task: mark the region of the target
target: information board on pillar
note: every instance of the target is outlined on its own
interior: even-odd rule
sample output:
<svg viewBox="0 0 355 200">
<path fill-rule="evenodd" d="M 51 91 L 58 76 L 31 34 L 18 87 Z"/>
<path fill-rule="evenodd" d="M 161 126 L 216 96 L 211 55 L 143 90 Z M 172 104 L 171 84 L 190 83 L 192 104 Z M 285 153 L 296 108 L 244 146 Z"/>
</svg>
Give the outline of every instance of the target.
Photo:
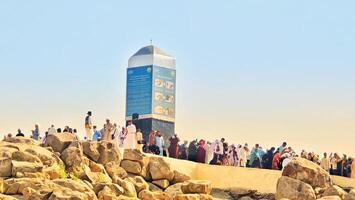
<svg viewBox="0 0 355 200">
<path fill-rule="evenodd" d="M 174 122 L 175 116 L 175 92 L 176 74 L 175 70 L 157 66 L 153 66 L 153 77 L 154 81 L 153 94 L 153 113 L 155 117 L 162 120 Z"/>
<path fill-rule="evenodd" d="M 141 67 L 127 68 L 127 85 L 126 108 L 126 117 L 131 117 L 133 113 L 137 113 L 140 115 L 147 115 L 152 113 L 152 66 L 145 66 Z"/>
</svg>

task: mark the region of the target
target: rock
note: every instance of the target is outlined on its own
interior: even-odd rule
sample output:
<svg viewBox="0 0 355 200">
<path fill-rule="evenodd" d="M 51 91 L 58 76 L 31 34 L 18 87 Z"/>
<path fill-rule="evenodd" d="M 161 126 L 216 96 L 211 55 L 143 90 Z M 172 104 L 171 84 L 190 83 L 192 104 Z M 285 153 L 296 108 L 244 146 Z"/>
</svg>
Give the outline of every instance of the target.
<svg viewBox="0 0 355 200">
<path fill-rule="evenodd" d="M 140 200 L 138 198 L 134 197 L 129 197 L 122 195 L 116 198 L 119 200 Z"/>
<path fill-rule="evenodd" d="M 212 200 L 213 198 L 212 196 L 205 194 L 177 194 L 174 199 L 175 200 Z"/>
<path fill-rule="evenodd" d="M 153 157 L 150 159 L 149 166 L 149 171 L 152 179 L 155 180 L 168 179 L 166 180 L 172 181 L 174 177 L 174 173 L 171 169 L 169 164 L 165 162 L 162 158 L 158 157 Z"/>
<path fill-rule="evenodd" d="M 36 190 L 40 189 L 41 188 L 45 188 L 50 189 L 49 187 L 51 186 L 44 184 L 43 185 L 43 181 L 39 179 L 31 178 L 12 178 L 10 179 L 2 180 L 0 184 L 0 192 L 4 194 L 10 195 L 21 194 L 23 193 L 23 189 L 27 187 L 30 187 Z"/>
<path fill-rule="evenodd" d="M 243 188 L 234 188 L 229 191 L 229 192 L 232 197 L 236 199 L 240 198 L 244 196 L 249 196 L 253 195 L 257 192 L 256 190 L 252 190 Z"/>
<path fill-rule="evenodd" d="M 316 200 L 341 200 L 343 199 L 338 196 L 334 195 L 332 196 L 325 196 L 321 198 L 320 198 Z"/>
<path fill-rule="evenodd" d="M 284 198 L 295 200 L 315 200 L 316 196 L 312 188 L 312 186 L 299 180 L 291 178 L 286 176 L 283 176 L 278 180 L 277 185 L 276 194 L 275 196 L 277 200 Z"/>
<path fill-rule="evenodd" d="M 289 164 L 285 166 L 282 172 L 282 176 L 287 176 L 304 182 L 310 184 L 313 188 L 317 187 L 321 187 L 322 188 L 331 186 L 332 184 L 331 178 L 328 172 L 323 169 L 318 165 L 317 164 L 302 158 L 294 158 Z"/>
<path fill-rule="evenodd" d="M 61 152 L 68 147 L 76 138 L 75 135 L 68 133 L 57 133 L 55 134 L 49 134 L 46 139 L 45 146 L 49 146 L 52 147 L 55 152 L 63 153 Z"/>
<path fill-rule="evenodd" d="M 172 198 L 167 194 L 163 192 L 152 192 L 148 190 L 142 190 L 139 194 L 139 196 L 138 194 L 139 199 L 144 200 L 172 200 Z"/>
<path fill-rule="evenodd" d="M 94 161 L 97 162 L 100 156 L 100 154 L 98 150 L 98 146 L 99 146 L 98 142 L 90 141 L 84 141 L 82 142 L 83 150 L 84 154 Z"/>
<path fill-rule="evenodd" d="M 98 196 L 97 194 L 99 200 L 111 200 L 116 199 L 116 195 L 114 193 L 109 187 L 105 186 L 104 187 L 98 194 Z"/>
<path fill-rule="evenodd" d="M 344 199 L 346 194 L 347 194 L 343 189 L 336 185 L 333 185 L 333 186 L 326 188 L 322 195 L 322 197 L 329 196 L 338 196 L 342 199 Z"/>
<path fill-rule="evenodd" d="M 8 157 L 0 157 L 0 177 L 10 177 L 12 173 L 12 159 Z"/>
<path fill-rule="evenodd" d="M 240 200 L 252 200 L 254 199 L 248 196 L 243 196 L 245 197 L 241 197 Z"/>
<path fill-rule="evenodd" d="M 183 184 L 182 184 L 181 188 L 182 192 L 186 194 L 191 193 L 209 194 L 211 193 L 212 189 L 211 182 L 206 180 L 190 180 Z"/>
<path fill-rule="evenodd" d="M 67 168 L 73 166 L 78 166 L 82 164 L 83 160 L 83 153 L 79 148 L 73 147 L 68 147 L 62 152 L 60 158 L 62 159 L 65 164 Z"/>
<path fill-rule="evenodd" d="M 85 165 L 83 166 L 84 170 L 84 175 L 83 179 L 88 181 L 92 184 L 94 185 L 100 183 L 111 183 L 112 181 L 112 180 L 106 173 L 106 172 L 101 171 L 95 172 L 91 171 L 89 167 Z"/>
<path fill-rule="evenodd" d="M 182 183 L 178 183 L 173 185 L 172 185 L 167 188 L 166 188 L 164 192 L 168 194 L 169 196 L 173 198 L 178 194 L 183 194 L 182 190 L 181 189 Z"/>
<path fill-rule="evenodd" d="M 350 191 L 347 195 L 346 193 L 344 200 L 355 200 L 355 190 L 353 193 L 352 191 L 354 190 Z"/>
<path fill-rule="evenodd" d="M 154 192 L 155 191 L 162 192 L 163 190 L 159 187 L 152 183 L 148 182 L 149 188 L 149 190 Z"/>
<path fill-rule="evenodd" d="M 99 160 L 98 158 L 98 163 L 105 165 L 107 163 L 113 161 L 119 163 L 121 162 L 121 155 L 118 147 L 116 143 L 114 142 L 104 141 L 100 141 L 99 144 L 98 151 L 100 155 Z"/>
<path fill-rule="evenodd" d="M 141 163 L 141 165 L 144 165 L 147 161 L 149 158 L 142 153 L 138 150 L 134 149 L 126 149 L 124 150 L 123 159 L 127 160 L 136 161 Z"/>
<path fill-rule="evenodd" d="M 109 162 L 105 164 L 105 168 L 107 172 L 111 178 L 115 176 L 117 176 L 123 179 L 127 177 L 128 175 L 125 169 L 121 167 L 120 168 L 120 164 L 116 162 L 112 161 L 110 162 Z"/>
<path fill-rule="evenodd" d="M 61 188 L 62 191 L 66 189 L 72 190 L 71 191 L 71 193 L 63 195 L 64 196 L 68 196 L 72 198 L 72 199 L 74 198 L 69 195 L 77 196 L 76 197 L 89 200 L 96 200 L 97 198 L 94 192 L 94 191 L 91 190 L 89 186 L 82 181 L 78 180 L 79 181 L 75 181 L 70 179 L 55 179 L 57 180 L 53 180 L 52 182 Z M 62 194 L 63 193 L 59 193 L 55 195 L 57 196 L 61 196 Z M 52 198 L 53 197 L 49 198 L 52 199 Z"/>
<path fill-rule="evenodd" d="M 134 176 L 136 177 L 129 177 L 124 180 L 126 180 L 132 183 L 135 187 L 136 192 L 139 193 L 140 191 L 149 189 L 149 185 L 147 183 L 143 178 L 139 176 Z"/>
<path fill-rule="evenodd" d="M 24 176 L 27 174 L 36 173 L 41 173 L 43 168 L 43 165 L 40 163 L 33 163 L 29 162 L 17 161 L 13 160 L 12 163 L 12 175 L 13 177 L 17 177 L 19 174 L 23 174 L 21 175 Z"/>
<path fill-rule="evenodd" d="M 11 157 L 12 157 L 13 160 L 20 161 L 31 162 L 38 163 L 42 164 L 41 160 L 36 156 L 27 152 L 20 151 L 16 151 L 14 152 L 13 152 Z"/>
<path fill-rule="evenodd" d="M 163 189 L 165 189 L 170 186 L 168 185 L 170 184 L 168 180 L 167 179 L 163 179 L 161 180 L 156 180 L 152 182 L 154 184 L 158 186 Z"/>
<path fill-rule="evenodd" d="M 0 200 L 16 200 L 18 199 L 7 195 L 5 195 L 0 193 Z"/>
<path fill-rule="evenodd" d="M 142 169 L 140 163 L 135 161 L 127 160 L 123 160 L 122 159 L 121 166 L 125 171 L 130 173 L 137 174 L 137 175 L 140 174 Z"/>
<path fill-rule="evenodd" d="M 124 190 L 124 195 L 128 197 L 137 197 L 137 194 L 134 184 L 127 180 L 120 180 L 120 182 L 118 183 Z"/>
<path fill-rule="evenodd" d="M 99 194 L 100 191 L 104 190 L 105 186 L 106 187 L 110 189 L 110 194 L 113 194 L 115 196 L 119 196 L 124 194 L 124 188 L 118 185 L 119 184 L 109 183 L 98 183 L 100 184 L 96 184 L 93 189 L 96 194 Z"/>
<path fill-rule="evenodd" d="M 30 138 L 22 137 L 8 137 L 3 140 L 6 142 L 13 143 L 24 144 L 33 145 L 37 145 L 39 144 L 38 141 L 34 140 Z"/>
<path fill-rule="evenodd" d="M 174 183 L 181 183 L 191 179 L 191 177 L 187 175 L 177 171 L 178 170 L 174 170 L 173 173 L 174 173 L 174 177 L 172 181 Z"/>
</svg>

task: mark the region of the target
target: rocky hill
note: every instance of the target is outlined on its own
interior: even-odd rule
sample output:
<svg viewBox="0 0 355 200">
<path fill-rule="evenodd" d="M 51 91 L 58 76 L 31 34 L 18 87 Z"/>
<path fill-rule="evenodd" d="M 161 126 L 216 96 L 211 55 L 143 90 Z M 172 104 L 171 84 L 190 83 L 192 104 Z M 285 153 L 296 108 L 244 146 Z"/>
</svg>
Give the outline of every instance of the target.
<svg viewBox="0 0 355 200">
<path fill-rule="evenodd" d="M 48 136 L 45 144 L 41 145 L 31 139 L 18 137 L 10 138 L 0 142 L 0 199 L 51 200 L 97 200 L 128 200 L 132 199 L 153 200 L 174 200 L 241 199 L 245 200 L 256 199 L 289 199 L 293 200 L 324 199 L 355 199 L 355 191 L 350 188 L 341 188 L 333 184 L 330 176 L 318 166 L 306 160 L 296 158 L 284 171 L 276 186 L 276 193 L 261 193 L 255 190 L 240 188 L 212 188 L 211 180 L 191 180 L 190 174 L 182 173 L 174 164 L 174 160 L 167 162 L 166 158 L 145 155 L 135 150 L 126 150 L 122 153 L 115 143 L 103 141 L 97 142 L 75 141 L 72 134 L 57 134 Z"/>
</svg>

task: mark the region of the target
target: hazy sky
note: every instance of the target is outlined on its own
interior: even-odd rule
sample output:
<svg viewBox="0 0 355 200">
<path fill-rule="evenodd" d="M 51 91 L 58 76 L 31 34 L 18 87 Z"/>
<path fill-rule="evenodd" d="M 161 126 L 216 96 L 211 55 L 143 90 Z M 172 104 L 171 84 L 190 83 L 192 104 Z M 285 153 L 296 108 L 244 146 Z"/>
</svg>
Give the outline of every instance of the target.
<svg viewBox="0 0 355 200">
<path fill-rule="evenodd" d="M 69 125 L 83 131 L 83 123 L 86 111 L 93 110 L 93 122 L 101 127 L 106 117 L 123 125 L 125 105 L 125 74 L 128 58 L 143 46 L 149 45 L 151 37 L 154 44 L 177 58 L 177 100 L 176 131 L 183 139 L 200 138 L 215 139 L 223 136 L 234 143 L 261 143 L 263 147 L 278 146 L 284 140 L 297 149 L 339 151 L 355 155 L 355 1 L 234 1 L 162 1 L 87 1 L 24 1 L 2 0 L 0 7 L 0 138 L 5 133 L 14 132 L 21 127 L 25 133 L 29 133 L 35 123 L 39 123 L 44 130 L 52 123 L 59 127 Z"/>
</svg>

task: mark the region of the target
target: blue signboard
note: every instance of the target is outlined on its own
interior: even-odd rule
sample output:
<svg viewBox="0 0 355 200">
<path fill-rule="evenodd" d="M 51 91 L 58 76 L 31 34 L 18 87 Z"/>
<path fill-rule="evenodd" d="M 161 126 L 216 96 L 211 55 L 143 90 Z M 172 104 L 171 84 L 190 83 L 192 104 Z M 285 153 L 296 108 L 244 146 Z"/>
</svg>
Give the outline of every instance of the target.
<svg viewBox="0 0 355 200">
<path fill-rule="evenodd" d="M 155 66 L 154 65 L 153 72 L 154 85 L 153 90 L 153 114 L 159 118 L 163 120 L 174 121 L 175 115 L 175 94 L 176 74 L 176 70 Z"/>
<path fill-rule="evenodd" d="M 126 107 L 126 117 L 131 117 L 133 113 L 137 113 L 140 115 L 146 115 L 152 113 L 152 66 L 143 66 L 141 67 L 127 68 L 127 84 Z"/>
</svg>

